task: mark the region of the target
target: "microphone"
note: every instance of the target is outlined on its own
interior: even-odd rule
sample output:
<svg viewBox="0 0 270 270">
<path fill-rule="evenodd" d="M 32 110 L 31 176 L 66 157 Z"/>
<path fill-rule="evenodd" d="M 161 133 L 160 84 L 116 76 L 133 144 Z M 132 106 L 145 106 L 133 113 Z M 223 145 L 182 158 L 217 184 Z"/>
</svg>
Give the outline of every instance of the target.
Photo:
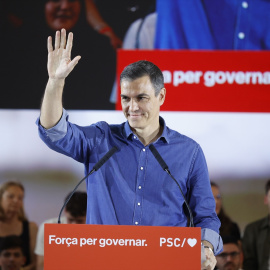
<svg viewBox="0 0 270 270">
<path fill-rule="evenodd" d="M 93 167 L 93 169 L 82 179 L 80 181 L 73 190 L 69 196 L 64 203 L 64 204 L 61 209 L 58 218 L 58 224 L 62 223 L 61 222 L 60 219 L 63 211 L 70 199 L 79 186 L 86 178 L 99 169 L 104 165 L 104 163 L 108 161 L 108 159 L 119 149 L 115 146 L 109 150 Z"/>
<path fill-rule="evenodd" d="M 150 150 L 162 168 L 175 182 L 177 185 L 179 189 L 189 212 L 190 221 L 189 226 L 190 227 L 194 227 L 193 218 L 192 212 L 187 201 L 179 184 L 176 179 L 172 176 L 169 170 L 168 166 L 163 159 L 157 150 L 152 143 L 149 147 Z"/>
</svg>

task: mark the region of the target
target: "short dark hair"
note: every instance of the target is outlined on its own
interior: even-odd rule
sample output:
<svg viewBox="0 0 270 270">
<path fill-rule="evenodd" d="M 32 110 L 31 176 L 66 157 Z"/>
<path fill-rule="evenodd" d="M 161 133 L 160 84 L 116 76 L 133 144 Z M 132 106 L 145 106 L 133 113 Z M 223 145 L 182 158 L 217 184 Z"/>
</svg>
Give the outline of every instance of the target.
<svg viewBox="0 0 270 270">
<path fill-rule="evenodd" d="M 87 202 L 87 196 L 86 192 L 78 191 L 76 191 L 72 196 L 64 209 L 68 212 L 74 217 L 86 216 Z M 69 193 L 65 199 L 65 202 L 67 199 L 71 193 Z"/>
<path fill-rule="evenodd" d="M 20 248 L 22 252 L 22 254 L 24 254 L 23 247 L 23 243 L 22 239 L 18 236 L 14 235 L 9 235 L 11 236 L 1 237 L 0 242 L 0 254 L 5 250 L 9 249 Z"/>
<path fill-rule="evenodd" d="M 227 236 L 222 236 L 223 245 L 224 244 L 234 244 L 238 246 L 240 248 L 239 242 L 237 238 L 233 236 L 229 235 L 225 235 Z"/>
<path fill-rule="evenodd" d="M 120 85 L 123 80 L 133 81 L 144 76 L 149 76 L 150 80 L 155 91 L 155 96 L 157 96 L 160 92 L 163 87 L 164 89 L 164 79 L 162 71 L 154 64 L 151 62 L 145 60 L 142 60 L 132 63 L 125 67 L 120 76 Z"/>
<path fill-rule="evenodd" d="M 266 182 L 265 189 L 265 193 L 267 196 L 267 194 L 270 189 L 270 179 Z"/>
</svg>

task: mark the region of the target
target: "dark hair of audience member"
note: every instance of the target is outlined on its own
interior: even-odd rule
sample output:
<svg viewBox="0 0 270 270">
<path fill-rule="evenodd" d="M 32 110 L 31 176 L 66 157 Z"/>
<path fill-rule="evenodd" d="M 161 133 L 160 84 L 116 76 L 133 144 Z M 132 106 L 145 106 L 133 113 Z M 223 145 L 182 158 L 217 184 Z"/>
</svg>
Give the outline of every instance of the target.
<svg viewBox="0 0 270 270">
<path fill-rule="evenodd" d="M 65 208 L 66 211 L 70 213 L 73 217 L 77 217 L 84 216 L 86 215 L 87 205 L 87 196 L 86 192 L 84 192 L 76 191 L 72 196 Z M 69 197 L 71 193 L 70 193 L 66 196 L 65 201 L 66 201 L 68 197 Z"/>
<path fill-rule="evenodd" d="M 267 195 L 270 189 L 270 179 L 266 182 L 265 189 L 265 194 Z"/>
<path fill-rule="evenodd" d="M 237 223 L 233 222 L 229 216 L 228 216 L 223 207 L 221 203 L 221 207 L 219 213 L 217 213 L 218 217 L 219 218 L 221 223 L 220 232 L 221 237 L 233 237 L 240 241 L 241 237 L 239 226 L 238 227 Z M 219 191 L 219 187 L 216 183 L 212 182 L 211 183 L 211 187 L 214 187 L 218 189 Z"/>
<path fill-rule="evenodd" d="M 5 250 L 17 248 L 20 248 L 24 256 L 23 243 L 22 239 L 18 236 L 14 235 L 9 235 L 11 236 L 2 237 L 0 241 L 0 253 Z"/>
</svg>

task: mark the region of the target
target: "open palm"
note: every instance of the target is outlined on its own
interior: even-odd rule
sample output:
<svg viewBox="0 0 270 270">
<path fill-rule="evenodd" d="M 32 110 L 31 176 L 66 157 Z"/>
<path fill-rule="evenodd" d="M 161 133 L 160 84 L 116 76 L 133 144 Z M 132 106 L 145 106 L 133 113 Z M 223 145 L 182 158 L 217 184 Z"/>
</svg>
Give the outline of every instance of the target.
<svg viewBox="0 0 270 270">
<path fill-rule="evenodd" d="M 73 69 L 76 65 L 81 57 L 77 56 L 71 61 L 70 56 L 71 58 L 71 54 L 73 39 L 73 34 L 69 32 L 68 38 L 66 43 L 66 33 L 65 29 L 62 29 L 61 32 L 57 30 L 55 37 L 55 44 L 53 49 L 52 41 L 52 37 L 48 37 L 48 61 L 47 66 L 49 77 L 53 79 L 65 79 Z"/>
</svg>

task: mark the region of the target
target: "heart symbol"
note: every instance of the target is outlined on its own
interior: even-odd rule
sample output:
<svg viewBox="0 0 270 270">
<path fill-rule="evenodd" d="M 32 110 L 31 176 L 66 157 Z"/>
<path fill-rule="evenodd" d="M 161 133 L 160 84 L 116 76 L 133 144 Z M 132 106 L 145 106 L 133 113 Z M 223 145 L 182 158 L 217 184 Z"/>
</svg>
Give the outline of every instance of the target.
<svg viewBox="0 0 270 270">
<path fill-rule="evenodd" d="M 190 246 L 193 247 L 196 245 L 197 241 L 196 239 L 191 239 L 190 237 L 187 241 Z"/>
</svg>

